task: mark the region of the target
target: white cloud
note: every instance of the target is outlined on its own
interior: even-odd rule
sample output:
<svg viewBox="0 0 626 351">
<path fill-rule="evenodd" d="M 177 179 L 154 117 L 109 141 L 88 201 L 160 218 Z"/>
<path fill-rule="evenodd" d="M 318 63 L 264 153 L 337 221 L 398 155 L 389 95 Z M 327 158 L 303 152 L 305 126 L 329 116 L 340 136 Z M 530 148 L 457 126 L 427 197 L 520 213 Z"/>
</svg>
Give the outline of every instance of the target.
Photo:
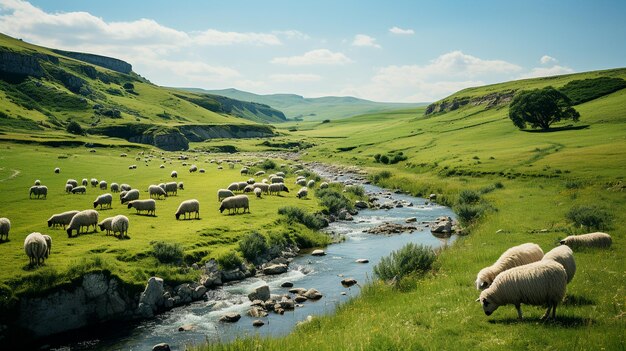
<svg viewBox="0 0 626 351">
<path fill-rule="evenodd" d="M 389 31 L 390 33 L 400 35 L 412 35 L 415 33 L 413 29 L 403 29 L 395 26 L 389 29 Z"/>
<path fill-rule="evenodd" d="M 559 61 L 555 58 L 547 55 L 543 55 L 540 60 L 541 64 L 557 63 Z"/>
<path fill-rule="evenodd" d="M 244 44 L 263 45 L 281 45 L 282 43 L 277 36 L 273 34 L 259 33 L 224 32 L 213 29 L 209 29 L 201 32 L 195 33 L 191 40 L 194 42 L 201 45 L 229 45 L 246 43 Z"/>
<path fill-rule="evenodd" d="M 518 77 L 522 79 L 527 78 L 532 78 L 552 76 L 559 75 L 574 73 L 574 70 L 568 67 L 558 65 L 554 65 L 551 67 L 538 67 L 534 68 L 529 72 L 521 75 Z"/>
<path fill-rule="evenodd" d="M 274 74 L 270 75 L 270 79 L 275 82 L 316 82 L 321 80 L 322 78 L 321 76 L 314 74 Z"/>
<path fill-rule="evenodd" d="M 281 57 L 276 57 L 269 62 L 276 64 L 281 64 L 293 66 L 310 65 L 344 65 L 352 62 L 353 61 L 342 53 L 337 52 L 333 52 L 327 49 L 317 49 L 305 53 L 299 56 Z"/>
<path fill-rule="evenodd" d="M 289 40 L 306 40 L 310 39 L 310 36 L 297 30 L 285 30 L 283 31 L 273 31 L 272 33 L 278 36 L 281 36 L 286 38 Z"/>
<path fill-rule="evenodd" d="M 376 39 L 367 35 L 361 34 L 357 34 L 354 39 L 352 43 L 353 46 L 368 47 L 381 48 L 380 44 L 376 44 Z"/>
</svg>

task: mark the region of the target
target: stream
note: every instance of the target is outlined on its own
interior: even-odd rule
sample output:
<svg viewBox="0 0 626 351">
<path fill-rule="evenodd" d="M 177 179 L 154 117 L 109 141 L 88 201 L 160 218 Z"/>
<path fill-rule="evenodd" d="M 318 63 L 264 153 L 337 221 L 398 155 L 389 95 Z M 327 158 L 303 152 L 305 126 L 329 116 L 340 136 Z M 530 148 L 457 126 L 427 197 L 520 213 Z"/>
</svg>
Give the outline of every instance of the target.
<svg viewBox="0 0 626 351">
<path fill-rule="evenodd" d="M 342 242 L 325 247 L 326 256 L 312 256 L 308 253 L 302 253 L 292 260 L 286 273 L 273 276 L 252 277 L 208 292 L 208 301 L 199 301 L 168 311 L 153 318 L 120 330 L 108 330 L 104 336 L 102 328 L 91 336 L 85 334 L 81 339 L 55 346 L 51 349 L 66 350 L 149 350 L 156 344 L 164 342 L 169 344 L 172 350 L 184 350 L 186 345 L 215 341 L 226 341 L 245 336 L 279 336 L 287 334 L 296 326 L 297 322 L 306 320 L 308 315 L 315 316 L 333 313 L 338 305 L 358 295 L 361 289 L 356 285 L 348 289 L 341 286 L 340 281 L 345 278 L 354 278 L 362 285 L 372 280 L 373 268 L 381 258 L 411 242 L 438 248 L 450 244 L 456 239 L 456 235 L 446 238 L 436 238 L 422 222 L 429 222 L 440 216 L 455 217 L 451 209 L 435 204 L 428 204 L 426 199 L 393 193 L 379 187 L 366 184 L 364 188 L 368 194 L 375 194 L 381 202 L 395 200 L 403 201 L 407 206 L 385 210 L 361 209 L 352 221 L 335 221 L 324 230 L 346 238 Z M 315 288 L 323 294 L 323 298 L 316 301 L 307 301 L 292 311 L 286 311 L 282 316 L 271 311 L 267 317 L 255 318 L 246 315 L 251 303 L 246 296 L 259 286 L 268 285 L 272 294 L 286 294 L 290 288 L 281 288 L 281 283 L 292 282 L 294 287 Z M 364 233 L 366 229 L 378 226 L 386 222 L 406 225 L 405 219 L 416 216 L 416 222 L 408 224 L 419 227 L 415 232 L 389 235 L 379 235 Z M 235 323 L 222 323 L 217 320 L 227 312 L 241 313 L 241 319 Z M 337 177 L 316 168 L 317 173 L 326 178 L 349 183 L 354 182 L 349 174 Z M 254 319 L 262 319 L 266 324 L 261 327 L 251 326 Z M 184 325 L 191 325 L 191 330 L 179 332 L 178 328 Z M 356 259 L 368 259 L 369 263 L 355 263 Z"/>
</svg>

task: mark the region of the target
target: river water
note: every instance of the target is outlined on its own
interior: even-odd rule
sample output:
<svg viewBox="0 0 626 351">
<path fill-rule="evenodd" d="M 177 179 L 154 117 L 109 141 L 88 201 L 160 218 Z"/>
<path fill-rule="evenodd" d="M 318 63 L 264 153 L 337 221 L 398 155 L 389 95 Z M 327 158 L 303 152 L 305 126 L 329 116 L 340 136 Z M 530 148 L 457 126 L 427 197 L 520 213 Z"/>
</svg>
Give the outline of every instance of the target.
<svg viewBox="0 0 626 351">
<path fill-rule="evenodd" d="M 427 227 L 410 233 L 387 235 L 364 234 L 363 230 L 388 222 L 405 224 L 407 218 L 416 216 L 417 222 L 409 224 L 424 227 L 420 222 L 429 222 L 440 216 L 455 216 L 449 208 L 433 204 L 427 204 L 427 200 L 402 194 L 393 194 L 373 185 L 364 185 L 366 192 L 376 194 L 384 201 L 399 200 L 413 205 L 385 210 L 361 210 L 353 221 L 338 221 L 330 224 L 328 231 L 344 236 L 345 241 L 325 247 L 326 256 L 312 256 L 304 252 L 292 260 L 287 273 L 275 276 L 256 277 L 209 291 L 209 301 L 199 301 L 184 307 L 176 308 L 152 319 L 122 330 L 112 331 L 103 335 L 101 331 L 64 345 L 57 349 L 120 350 L 150 350 L 154 344 L 167 342 L 173 350 L 184 350 L 186 345 L 218 341 L 227 341 L 239 337 L 256 335 L 265 336 L 279 336 L 291 332 L 298 321 L 305 321 L 307 317 L 332 313 L 338 305 L 359 294 L 360 288 L 356 285 L 347 290 L 339 283 L 344 278 L 354 278 L 362 285 L 372 279 L 373 266 L 384 256 L 410 242 L 427 245 L 436 248 L 451 244 L 457 236 L 440 239 L 432 235 Z M 294 287 L 315 288 L 325 296 L 317 301 L 307 301 L 293 311 L 286 311 L 283 316 L 270 312 L 268 316 L 260 319 L 266 324 L 259 328 L 251 326 L 254 319 L 246 314 L 251 304 L 246 295 L 259 286 L 267 284 L 273 294 L 285 294 L 290 289 L 279 287 L 285 281 L 294 282 Z M 222 323 L 217 320 L 227 312 L 239 312 L 242 317 L 236 324 Z M 192 330 L 179 332 L 178 327 L 191 324 Z M 370 260 L 367 264 L 355 263 L 360 257 Z M 342 176 L 339 181 L 350 181 L 348 176 Z"/>
</svg>

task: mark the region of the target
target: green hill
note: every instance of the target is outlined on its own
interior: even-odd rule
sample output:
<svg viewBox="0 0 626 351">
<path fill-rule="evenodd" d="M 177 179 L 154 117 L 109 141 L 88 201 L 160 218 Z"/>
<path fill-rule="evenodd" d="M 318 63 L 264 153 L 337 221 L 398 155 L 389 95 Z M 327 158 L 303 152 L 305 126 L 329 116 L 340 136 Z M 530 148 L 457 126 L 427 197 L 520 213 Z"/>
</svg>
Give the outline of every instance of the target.
<svg viewBox="0 0 626 351">
<path fill-rule="evenodd" d="M 260 95 L 235 89 L 211 90 L 206 90 L 194 88 L 180 88 L 183 90 L 200 93 L 216 94 L 243 101 L 250 101 L 271 106 L 284 112 L 287 118 L 309 121 L 316 121 L 340 119 L 363 114 L 398 109 L 414 107 L 425 105 L 424 103 L 385 103 L 377 102 L 351 97 L 335 97 L 305 98 L 301 96 L 293 94 L 278 94 Z"/>
<path fill-rule="evenodd" d="M 264 105 L 234 100 L 226 97 L 194 93 L 159 87 L 132 71 L 131 65 L 121 60 L 96 55 L 55 50 L 37 46 L 0 34 L 0 117 L 0 131 L 37 134 L 63 132 L 69 120 L 77 122 L 90 133 L 108 135 L 111 126 L 127 126 L 128 140 L 152 143 L 157 146 L 172 150 L 186 148 L 188 143 L 188 136 L 179 126 L 196 125 L 214 135 L 213 127 L 228 125 L 241 132 L 232 134 L 224 133 L 222 128 L 216 133 L 223 137 L 260 136 L 274 135 L 269 126 L 258 126 L 257 123 L 277 122 L 285 119 L 283 113 Z M 134 125 L 145 125 L 153 128 L 129 128 Z M 157 138 L 157 134 L 171 136 L 166 138 Z M 130 135 L 133 130 L 140 133 Z"/>
</svg>

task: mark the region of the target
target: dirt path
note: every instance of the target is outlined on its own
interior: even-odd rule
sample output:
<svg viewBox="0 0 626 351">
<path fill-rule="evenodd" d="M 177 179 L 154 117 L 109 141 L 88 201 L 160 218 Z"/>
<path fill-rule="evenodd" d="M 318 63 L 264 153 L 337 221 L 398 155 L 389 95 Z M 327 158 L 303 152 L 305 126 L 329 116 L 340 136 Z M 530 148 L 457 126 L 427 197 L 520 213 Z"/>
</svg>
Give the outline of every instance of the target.
<svg viewBox="0 0 626 351">
<path fill-rule="evenodd" d="M 12 170 L 13 172 L 10 176 L 4 179 L 0 179 L 0 182 L 3 182 L 12 179 L 16 177 L 20 174 L 20 171 L 18 170 Z M 0 170 L 2 170 L 1 168 Z"/>
</svg>

